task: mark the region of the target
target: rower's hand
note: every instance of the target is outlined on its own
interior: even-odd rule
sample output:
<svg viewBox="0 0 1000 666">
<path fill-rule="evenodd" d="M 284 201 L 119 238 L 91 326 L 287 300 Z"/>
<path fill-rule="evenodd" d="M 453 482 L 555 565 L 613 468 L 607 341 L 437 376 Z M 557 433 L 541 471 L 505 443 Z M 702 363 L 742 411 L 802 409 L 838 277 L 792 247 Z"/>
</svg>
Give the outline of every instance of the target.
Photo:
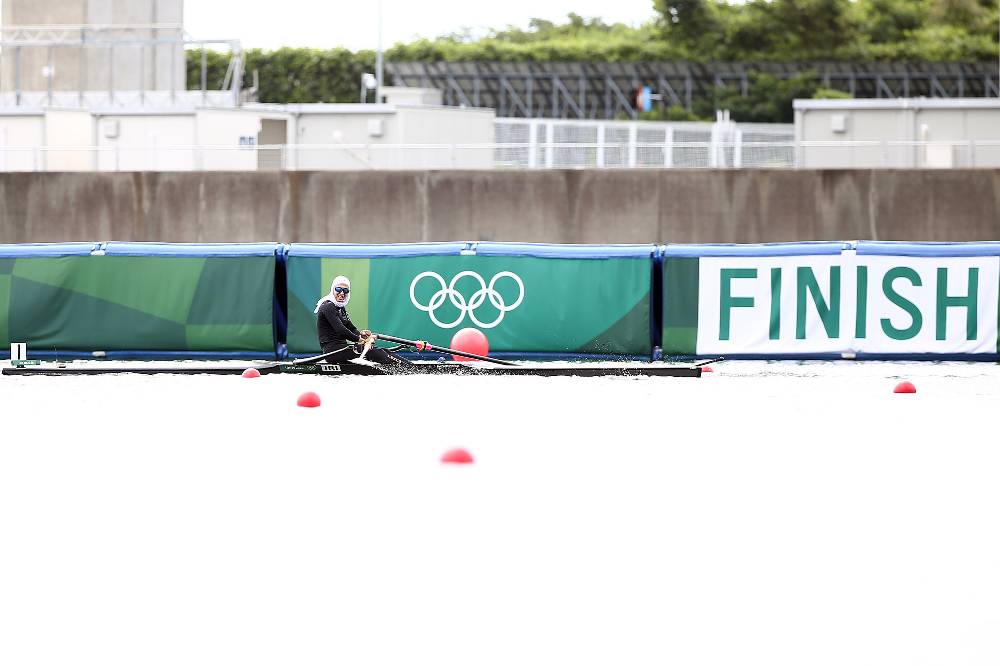
<svg viewBox="0 0 1000 666">
<path fill-rule="evenodd" d="M 372 332 L 371 331 L 366 329 L 360 332 L 360 336 L 363 340 L 371 337 L 372 336 Z"/>
</svg>

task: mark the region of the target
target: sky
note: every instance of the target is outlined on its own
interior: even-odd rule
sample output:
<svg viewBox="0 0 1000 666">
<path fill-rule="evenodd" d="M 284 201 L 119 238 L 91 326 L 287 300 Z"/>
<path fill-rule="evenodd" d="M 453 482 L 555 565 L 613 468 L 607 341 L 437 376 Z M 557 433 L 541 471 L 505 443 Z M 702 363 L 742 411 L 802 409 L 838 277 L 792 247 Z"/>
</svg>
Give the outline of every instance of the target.
<svg viewBox="0 0 1000 666">
<path fill-rule="evenodd" d="M 196 39 L 239 39 L 244 47 L 272 49 L 287 46 L 329 47 L 342 46 L 354 50 L 376 47 L 378 40 L 378 3 L 374 0 L 347 2 L 340 0 L 289 0 L 281 4 L 270 0 L 186 0 L 184 6 L 186 31 Z M 560 21 L 571 11 L 586 17 L 599 17 L 606 21 L 637 25 L 653 17 L 653 0 L 545 0 L 506 0 L 502 2 L 486 2 L 471 0 L 429 0 L 422 2 L 407 0 L 383 0 L 383 44 L 387 47 L 399 41 L 410 41 L 417 36 L 434 37 L 470 28 L 474 34 L 482 34 L 491 28 L 502 28 L 509 25 L 525 28 L 532 17 Z"/>
</svg>

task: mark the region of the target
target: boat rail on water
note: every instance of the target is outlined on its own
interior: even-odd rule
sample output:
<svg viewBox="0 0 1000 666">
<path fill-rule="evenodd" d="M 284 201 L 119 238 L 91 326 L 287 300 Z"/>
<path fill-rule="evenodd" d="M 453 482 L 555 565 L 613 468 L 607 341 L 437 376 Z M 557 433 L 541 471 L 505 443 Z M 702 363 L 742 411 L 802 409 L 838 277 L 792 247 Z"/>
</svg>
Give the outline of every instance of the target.
<svg viewBox="0 0 1000 666">
<path fill-rule="evenodd" d="M 485 363 L 418 361 L 408 364 L 380 365 L 364 361 L 335 363 L 304 359 L 309 362 L 241 363 L 237 362 L 217 363 L 197 361 L 155 362 L 93 361 L 49 362 L 27 365 L 20 364 L 2 368 L 2 375 L 28 376 L 108 375 L 127 374 L 240 375 L 248 368 L 256 368 L 262 374 L 297 374 L 331 376 L 425 375 L 534 376 L 550 377 L 556 376 L 597 377 L 619 376 L 632 377 L 701 377 L 703 364 L 676 364 L 661 362 L 526 362 L 513 365 L 496 365 Z"/>
</svg>

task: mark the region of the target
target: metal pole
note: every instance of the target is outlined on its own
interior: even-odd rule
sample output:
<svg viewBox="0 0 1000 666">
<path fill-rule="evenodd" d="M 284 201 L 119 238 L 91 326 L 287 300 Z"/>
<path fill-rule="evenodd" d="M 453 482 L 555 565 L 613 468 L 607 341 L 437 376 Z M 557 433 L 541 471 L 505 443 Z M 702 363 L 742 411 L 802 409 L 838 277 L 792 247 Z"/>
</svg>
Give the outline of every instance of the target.
<svg viewBox="0 0 1000 666">
<path fill-rule="evenodd" d="M 84 91 L 87 87 L 87 69 L 86 64 L 87 60 L 86 39 L 86 28 L 80 30 L 80 41 L 81 45 L 79 53 L 79 82 L 78 105 L 81 109 L 85 107 L 84 98 Z"/>
<path fill-rule="evenodd" d="M 634 169 L 637 165 L 637 132 L 638 128 L 637 123 L 633 122 L 629 124 L 627 156 L 627 166 Z"/>
<path fill-rule="evenodd" d="M 22 46 L 17 46 L 15 50 L 15 105 L 20 107 L 21 101 L 22 71 Z"/>
<path fill-rule="evenodd" d="M 140 94 L 140 106 L 144 105 L 145 101 L 145 59 L 146 47 L 143 43 L 140 48 L 139 72 Z"/>
<path fill-rule="evenodd" d="M 382 27 L 382 0 L 378 0 L 377 5 L 377 10 L 378 14 L 377 21 L 377 28 L 378 34 L 377 39 L 376 64 L 376 78 L 377 82 L 376 91 L 376 103 L 381 103 L 382 99 L 383 75 Z"/>
<path fill-rule="evenodd" d="M 606 126 L 604 122 L 601 122 L 597 128 L 597 140 L 598 148 L 597 146 L 596 164 L 597 168 L 605 168 L 605 146 Z"/>
<path fill-rule="evenodd" d="M 201 51 L 201 81 L 202 103 L 204 106 L 207 101 L 207 50 L 203 41 Z"/>
<path fill-rule="evenodd" d="M 177 78 L 176 68 L 177 54 L 174 50 L 179 48 L 181 54 L 184 54 L 184 49 L 183 45 L 172 44 L 169 60 L 170 68 L 171 105 L 176 103 Z"/>
<path fill-rule="evenodd" d="M 673 153 L 674 131 L 673 126 L 667 126 L 665 134 L 664 159 L 664 168 L 673 168 Z"/>
<path fill-rule="evenodd" d="M 108 83 L 109 105 L 113 105 L 114 99 L 114 45 L 112 44 L 109 48 L 109 56 L 108 60 L 109 64 L 108 75 Z"/>
<path fill-rule="evenodd" d="M 53 59 L 53 47 L 50 45 L 47 50 L 47 93 L 48 105 L 52 107 L 53 95 L 54 62 Z"/>
</svg>

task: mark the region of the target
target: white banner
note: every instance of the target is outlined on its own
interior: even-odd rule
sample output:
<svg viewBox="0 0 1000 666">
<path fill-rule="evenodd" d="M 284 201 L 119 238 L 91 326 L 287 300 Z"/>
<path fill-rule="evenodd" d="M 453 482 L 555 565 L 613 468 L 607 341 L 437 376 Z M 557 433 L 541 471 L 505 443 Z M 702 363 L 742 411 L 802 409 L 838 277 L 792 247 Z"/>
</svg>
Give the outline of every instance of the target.
<svg viewBox="0 0 1000 666">
<path fill-rule="evenodd" d="M 928 257 L 858 256 L 857 271 L 852 271 L 856 279 L 866 280 L 867 311 L 856 311 L 855 350 L 874 353 L 955 353 L 968 354 L 997 352 L 998 278 L 1000 274 L 1000 257 Z"/>
<path fill-rule="evenodd" d="M 861 352 L 891 354 L 960 354 L 997 353 L 998 283 L 1000 279 L 1000 257 L 954 257 L 856 256 L 853 250 L 839 255 L 707 257 L 699 258 L 699 299 L 697 353 L 706 354 L 804 355 Z"/>
</svg>

